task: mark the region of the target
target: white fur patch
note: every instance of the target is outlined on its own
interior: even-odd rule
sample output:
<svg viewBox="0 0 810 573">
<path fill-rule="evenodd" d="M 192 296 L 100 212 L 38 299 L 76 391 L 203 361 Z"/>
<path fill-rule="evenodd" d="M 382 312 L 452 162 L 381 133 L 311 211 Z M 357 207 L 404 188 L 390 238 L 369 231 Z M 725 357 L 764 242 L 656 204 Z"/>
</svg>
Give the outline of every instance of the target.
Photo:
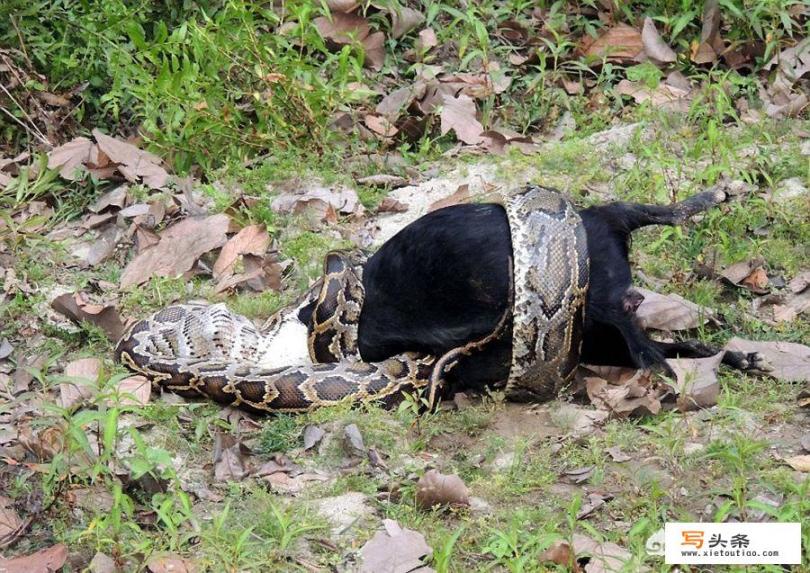
<svg viewBox="0 0 810 573">
<path fill-rule="evenodd" d="M 261 354 L 260 365 L 267 368 L 278 368 L 288 366 L 312 364 L 307 347 L 307 327 L 296 318 L 290 316 L 280 324 L 272 335 L 271 340 Z"/>
</svg>

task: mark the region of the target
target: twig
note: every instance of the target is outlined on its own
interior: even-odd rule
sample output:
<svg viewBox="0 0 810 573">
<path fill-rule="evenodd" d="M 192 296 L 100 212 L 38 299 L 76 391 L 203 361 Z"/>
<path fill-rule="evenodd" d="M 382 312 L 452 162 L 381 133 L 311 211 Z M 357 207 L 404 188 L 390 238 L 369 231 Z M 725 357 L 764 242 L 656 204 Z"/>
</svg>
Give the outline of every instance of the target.
<svg viewBox="0 0 810 573">
<path fill-rule="evenodd" d="M 34 67 L 27 52 L 21 33 L 14 16 L 10 16 L 10 20 L 17 34 L 19 40 L 22 53 L 30 69 L 34 71 Z"/>
<path fill-rule="evenodd" d="M 54 146 L 41 131 L 37 127 L 33 120 L 23 107 L 6 88 L 3 84 L 0 84 L 0 88 L 19 108 L 30 123 L 30 126 L 27 126 L 9 111 L 0 105 L 0 109 L 3 111 L 32 134 L 43 143 L 50 147 Z"/>
<path fill-rule="evenodd" d="M 49 147 L 53 147 L 51 143 L 42 135 L 36 130 L 30 128 L 27 124 L 23 122 L 4 107 L 0 106 L 0 110 L 7 114 L 10 118 L 19 124 L 24 130 L 37 139 Z"/>
</svg>

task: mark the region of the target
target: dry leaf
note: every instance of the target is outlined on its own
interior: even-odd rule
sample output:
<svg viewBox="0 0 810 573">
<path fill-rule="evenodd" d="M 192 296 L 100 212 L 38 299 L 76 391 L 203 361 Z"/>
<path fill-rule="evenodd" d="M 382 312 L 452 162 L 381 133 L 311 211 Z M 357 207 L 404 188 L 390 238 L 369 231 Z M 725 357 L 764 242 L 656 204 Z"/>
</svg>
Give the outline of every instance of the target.
<svg viewBox="0 0 810 573">
<path fill-rule="evenodd" d="M 589 36 L 583 43 L 584 55 L 599 58 L 605 58 L 609 61 L 625 62 L 634 60 L 644 49 L 641 34 L 634 28 L 625 24 L 617 24 L 604 32 L 593 41 Z"/>
<path fill-rule="evenodd" d="M 720 37 L 719 33 L 720 25 L 720 13 L 718 0 L 706 0 L 704 4 L 704 9 L 702 19 L 702 29 L 700 42 L 693 43 L 691 54 L 692 61 L 698 64 L 707 64 L 715 62 L 719 56 L 724 50 L 724 43 Z"/>
<path fill-rule="evenodd" d="M 408 108 L 415 100 L 424 96 L 426 91 L 426 85 L 423 81 L 418 81 L 411 85 L 399 88 L 389 93 L 379 102 L 375 108 L 375 112 L 380 115 L 384 116 L 391 121 L 395 121 L 401 114 L 405 112 Z"/>
<path fill-rule="evenodd" d="M 645 54 L 652 59 L 661 63 L 670 63 L 676 61 L 677 57 L 675 53 L 663 40 L 656 29 L 654 21 L 649 17 L 645 17 L 641 35 L 641 38 Z"/>
<path fill-rule="evenodd" d="M 631 460 L 633 456 L 630 456 L 623 452 L 619 446 L 616 446 L 609 448 L 605 451 L 611 456 L 612 461 L 618 463 L 622 463 Z"/>
<path fill-rule="evenodd" d="M 617 93 L 631 97 L 638 103 L 649 102 L 653 107 L 671 111 L 688 112 L 692 96 L 691 91 L 685 91 L 679 88 L 666 83 L 661 83 L 655 88 L 650 88 L 644 84 L 639 82 L 632 82 L 626 79 L 622 79 L 616 86 Z"/>
<path fill-rule="evenodd" d="M 308 450 L 316 446 L 322 440 L 326 433 L 323 429 L 318 426 L 309 424 L 305 427 L 303 433 L 303 446 L 304 450 Z"/>
<path fill-rule="evenodd" d="M 65 366 L 64 376 L 73 380 L 59 383 L 60 397 L 60 405 L 64 408 L 70 408 L 92 398 L 97 390 L 97 384 L 102 365 L 101 360 L 94 358 L 85 358 L 70 362 Z"/>
<path fill-rule="evenodd" d="M 590 377 L 585 378 L 587 394 L 593 405 L 607 412 L 611 417 L 624 418 L 635 416 L 654 415 L 661 411 L 661 398 L 664 393 L 651 383 L 649 372 L 638 371 L 636 376 L 618 385 L 611 384 L 602 378 Z"/>
<path fill-rule="evenodd" d="M 68 180 L 73 181 L 80 177 L 86 170 L 84 166 L 89 159 L 91 149 L 94 145 L 90 140 L 84 137 L 79 137 L 61 146 L 54 148 L 48 155 L 48 169 L 59 169 L 61 177 Z"/>
<path fill-rule="evenodd" d="M 264 225 L 248 225 L 225 243 L 213 267 L 213 278 L 218 281 L 225 277 L 233 275 L 237 263 L 242 255 L 248 254 L 256 256 L 263 256 L 270 244 L 270 238 Z"/>
<path fill-rule="evenodd" d="M 794 469 L 800 472 L 806 473 L 810 473 L 810 455 L 799 455 L 788 458 L 784 458 L 784 462 L 790 466 Z"/>
<path fill-rule="evenodd" d="M 133 145 L 103 134 L 97 128 L 91 132 L 96 140 L 99 151 L 103 152 L 112 162 L 118 164 L 117 168 L 128 181 L 136 183 L 142 181 L 144 185 L 154 189 L 164 189 L 169 179 L 168 173 L 160 165 L 163 161 L 153 154 L 139 149 Z"/>
<path fill-rule="evenodd" d="M 198 218 L 187 218 L 169 227 L 163 232 L 159 243 L 137 255 L 126 267 L 121 277 L 121 289 L 142 284 L 154 276 L 178 277 L 192 268 L 200 256 L 225 244 L 230 224 L 230 218 L 222 213 L 213 216 Z"/>
<path fill-rule="evenodd" d="M 214 478 L 217 482 L 240 481 L 249 474 L 245 466 L 244 456 L 241 449 L 241 445 L 236 438 L 229 434 L 219 432 L 215 434 L 214 451 Z"/>
<path fill-rule="evenodd" d="M 392 22 L 392 34 L 393 38 L 398 39 L 405 35 L 424 22 L 425 18 L 423 14 L 416 10 L 400 4 L 393 4 L 389 11 Z"/>
<path fill-rule="evenodd" d="M 462 479 L 457 474 L 445 475 L 433 469 L 425 473 L 419 480 L 416 486 L 416 504 L 424 509 L 429 509 L 435 506 L 446 506 L 469 505 L 469 491 Z"/>
<path fill-rule="evenodd" d="M 199 570 L 195 563 L 189 559 L 184 558 L 171 554 L 153 557 L 146 564 L 148 570 L 152 573 L 195 573 Z"/>
<path fill-rule="evenodd" d="M 244 272 L 224 277 L 218 284 L 215 290 L 217 294 L 243 285 L 257 292 L 263 292 L 269 289 L 276 291 L 281 291 L 284 266 L 278 262 L 277 257 L 273 252 L 264 257 L 260 257 L 248 254 L 243 256 Z"/>
<path fill-rule="evenodd" d="M 392 137 L 398 133 L 398 129 L 389 120 L 382 116 L 368 114 L 364 118 L 364 124 L 373 132 L 384 137 Z"/>
<path fill-rule="evenodd" d="M 409 207 L 405 204 L 391 197 L 385 197 L 377 208 L 376 213 L 403 213 L 408 211 Z"/>
<path fill-rule="evenodd" d="M 341 186 L 332 188 L 322 188 L 318 187 L 310 189 L 302 193 L 283 193 L 274 198 L 271 204 L 271 209 L 279 213 L 285 214 L 289 213 L 298 214 L 305 210 L 308 203 L 314 200 L 318 200 L 331 206 L 334 210 L 343 214 L 358 216 L 365 212 L 355 190 Z"/>
<path fill-rule="evenodd" d="M 117 388 L 117 392 L 120 398 L 120 405 L 139 406 L 143 406 L 148 404 L 150 400 L 151 390 L 151 383 L 146 377 L 139 375 L 124 378 L 119 382 Z"/>
<path fill-rule="evenodd" d="M 574 550 L 578 560 L 584 557 L 591 557 L 584 569 L 586 573 L 620 573 L 626 571 L 628 563 L 632 560 L 632 553 L 611 542 L 599 542 L 587 536 L 575 533 L 573 539 Z"/>
<path fill-rule="evenodd" d="M 57 312 L 78 324 L 85 321 L 102 329 L 110 340 L 114 342 L 119 340 L 124 330 L 124 324 L 115 305 L 109 304 L 103 305 L 91 303 L 85 293 L 79 292 L 74 294 L 64 294 L 57 297 L 51 302 L 51 307 Z"/>
<path fill-rule="evenodd" d="M 392 189 L 402 187 L 408 185 L 408 180 L 405 178 L 400 176 L 387 174 L 376 174 L 356 179 L 358 184 L 370 186 L 391 188 Z"/>
<path fill-rule="evenodd" d="M 423 535 L 412 530 L 401 528 L 397 522 L 389 519 L 383 519 L 384 531 L 378 531 L 360 550 L 360 565 L 357 573 L 405 573 L 430 570 L 423 567 L 422 558 L 431 554 L 432 550 L 426 543 Z"/>
<path fill-rule="evenodd" d="M 385 35 L 381 32 L 376 32 L 371 34 L 363 40 L 363 44 L 365 55 L 364 65 L 374 70 L 378 71 L 383 68 L 385 57 Z"/>
<path fill-rule="evenodd" d="M 320 34 L 323 38 L 341 46 L 351 44 L 353 39 L 361 42 L 370 35 L 370 27 L 368 22 L 362 15 L 337 12 L 331 14 L 331 19 L 324 16 L 318 17 L 313 20 L 313 23 Z"/>
<path fill-rule="evenodd" d="M 712 312 L 708 309 L 691 302 L 676 294 L 662 295 L 642 288 L 638 288 L 644 299 L 638 308 L 636 314 L 643 328 L 670 331 L 691 329 L 707 323 Z"/>
<path fill-rule="evenodd" d="M 345 448 L 349 454 L 354 455 L 362 456 L 365 454 L 366 450 L 362 436 L 356 424 L 349 424 L 344 429 L 344 442 Z"/>
<path fill-rule="evenodd" d="M 85 257 L 85 262 L 88 267 L 95 267 L 109 258 L 114 252 L 122 235 L 122 231 L 114 225 L 110 225 L 100 233 L 97 239 L 91 245 Z"/>
<path fill-rule="evenodd" d="M 798 294 L 807 289 L 810 285 L 810 271 L 803 271 L 795 277 L 788 283 L 788 287 L 793 294 Z"/>
<path fill-rule="evenodd" d="M 112 558 L 105 554 L 100 552 L 97 552 L 88 566 L 89 573 L 117 573 L 120 571 L 115 562 Z"/>
<path fill-rule="evenodd" d="M 347 13 L 352 12 L 359 6 L 359 2 L 355 0 L 326 0 L 326 3 L 331 13 L 340 12 Z"/>
<path fill-rule="evenodd" d="M 427 52 L 438 45 L 438 40 L 435 31 L 431 28 L 427 28 L 419 32 L 418 38 L 415 43 L 414 46 L 417 51 L 421 53 Z"/>
<path fill-rule="evenodd" d="M 567 541 L 560 540 L 556 541 L 540 555 L 539 559 L 541 563 L 553 562 L 566 568 L 565 570 L 574 573 L 581 573 L 582 570 L 576 561 L 576 557 L 570 545 Z"/>
<path fill-rule="evenodd" d="M 454 131 L 458 140 L 471 145 L 480 143 L 483 127 L 476 117 L 476 108 L 474 100 L 465 94 L 460 94 L 457 98 L 445 94 L 442 98 L 442 110 L 440 115 L 441 129 L 441 134 L 445 136 L 450 130 Z"/>
<path fill-rule="evenodd" d="M 584 519 L 594 513 L 598 509 L 604 505 L 614 497 L 609 495 L 604 496 L 597 493 L 589 493 L 583 503 L 576 517 L 580 520 Z"/>
<path fill-rule="evenodd" d="M 41 550 L 29 555 L 6 559 L 0 558 L 0 572 L 5 573 L 53 573 L 61 570 L 67 559 L 68 551 L 65 545 L 61 543 Z"/>
<path fill-rule="evenodd" d="M 722 361 L 724 353 L 722 351 L 711 357 L 696 359 L 667 359 L 667 363 L 675 373 L 677 378 L 677 388 L 678 396 L 677 403 L 679 411 L 687 411 L 715 406 L 720 393 L 720 386 L 717 376 L 717 371 Z"/>
<path fill-rule="evenodd" d="M 13 502 L 10 498 L 0 495 L 0 546 L 4 546 L 3 542 L 15 534 L 19 530 L 23 523 L 21 519 L 14 508 Z"/>
<path fill-rule="evenodd" d="M 445 207 L 468 202 L 470 198 L 469 188 L 469 184 L 461 184 L 452 195 L 438 200 L 429 205 L 427 212 L 431 212 Z"/>
<path fill-rule="evenodd" d="M 726 344 L 725 349 L 747 353 L 757 352 L 763 355 L 773 369 L 763 374 L 785 381 L 803 381 L 810 382 L 810 346 L 786 342 L 751 341 L 735 337 Z"/>
<path fill-rule="evenodd" d="M 563 425 L 569 429 L 572 436 L 576 437 L 592 435 L 598 426 L 602 425 L 608 418 L 608 413 L 604 411 L 586 408 L 568 404 L 563 404 L 557 411 L 555 416 Z"/>
</svg>

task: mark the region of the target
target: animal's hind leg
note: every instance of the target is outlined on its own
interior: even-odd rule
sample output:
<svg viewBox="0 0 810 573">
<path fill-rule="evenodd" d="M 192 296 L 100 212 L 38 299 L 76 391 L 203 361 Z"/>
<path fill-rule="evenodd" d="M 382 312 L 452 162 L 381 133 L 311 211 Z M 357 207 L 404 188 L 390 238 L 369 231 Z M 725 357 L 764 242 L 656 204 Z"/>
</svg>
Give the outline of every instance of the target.
<svg viewBox="0 0 810 573">
<path fill-rule="evenodd" d="M 628 231 L 632 231 L 641 227 L 651 225 L 674 225 L 682 223 L 690 217 L 708 209 L 726 200 L 726 194 L 718 189 L 710 189 L 710 190 L 697 194 L 683 201 L 667 206 L 625 203 L 621 203 L 623 219 Z"/>
<path fill-rule="evenodd" d="M 652 341 L 656 348 L 667 358 L 706 358 L 724 350 L 722 348 L 695 340 L 689 340 L 678 342 L 666 342 Z M 749 353 L 726 350 L 723 355 L 722 363 L 732 368 L 744 371 L 769 371 L 771 367 L 763 355 L 757 352 Z"/>
</svg>

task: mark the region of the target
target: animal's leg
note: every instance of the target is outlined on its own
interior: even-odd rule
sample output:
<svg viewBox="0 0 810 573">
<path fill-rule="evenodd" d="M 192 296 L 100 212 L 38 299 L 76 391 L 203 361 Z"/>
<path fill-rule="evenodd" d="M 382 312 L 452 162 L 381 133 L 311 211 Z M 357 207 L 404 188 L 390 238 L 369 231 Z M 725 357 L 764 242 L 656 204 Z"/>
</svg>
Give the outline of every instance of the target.
<svg viewBox="0 0 810 573">
<path fill-rule="evenodd" d="M 668 206 L 624 203 L 619 203 L 623 211 L 622 215 L 628 231 L 632 231 L 641 227 L 651 225 L 674 225 L 682 223 L 692 216 L 708 209 L 725 200 L 727 194 L 717 189 L 712 189 L 692 196 L 683 201 Z"/>
<path fill-rule="evenodd" d="M 664 342 L 652 341 L 658 350 L 667 358 L 703 358 L 715 355 L 723 350 L 722 348 L 695 340 L 688 340 L 679 342 Z M 722 363 L 732 368 L 744 371 L 769 371 L 771 368 L 764 356 L 757 352 L 748 353 L 728 350 L 724 352 Z"/>
</svg>

